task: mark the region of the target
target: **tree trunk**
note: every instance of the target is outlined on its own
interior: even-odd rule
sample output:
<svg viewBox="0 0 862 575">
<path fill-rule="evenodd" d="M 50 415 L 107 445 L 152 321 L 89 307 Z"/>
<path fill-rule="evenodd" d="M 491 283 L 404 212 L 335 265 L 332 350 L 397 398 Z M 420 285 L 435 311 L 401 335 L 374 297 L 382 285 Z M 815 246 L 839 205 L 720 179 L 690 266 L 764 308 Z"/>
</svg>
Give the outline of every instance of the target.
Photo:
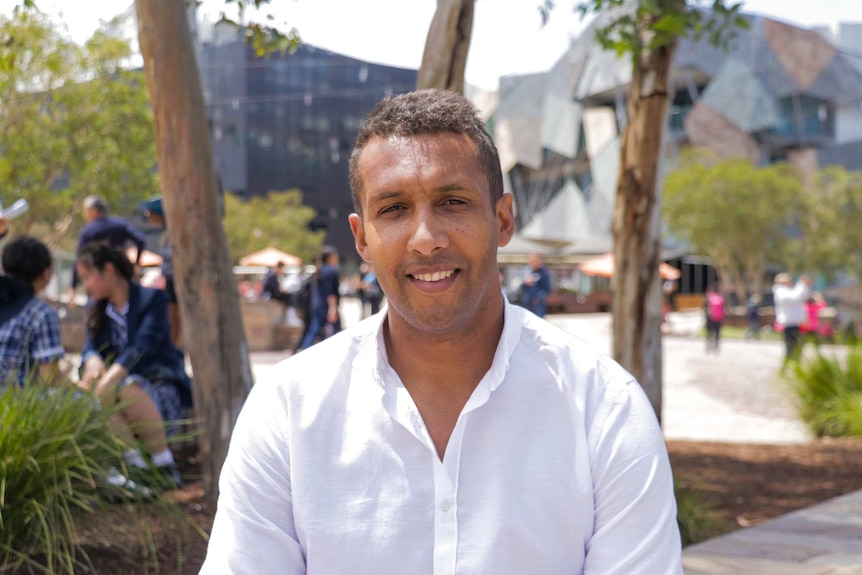
<svg viewBox="0 0 862 575">
<path fill-rule="evenodd" d="M 612 346 L 614 358 L 637 378 L 649 397 L 657 416 L 661 418 L 662 390 L 661 293 L 658 273 L 660 246 L 660 190 L 656 184 L 666 117 L 669 78 L 676 43 L 658 49 L 644 52 L 635 62 L 628 108 L 628 122 L 622 134 L 618 187 L 613 222 L 615 268 L 613 302 Z"/>
<path fill-rule="evenodd" d="M 237 291 L 219 212 L 217 187 L 201 85 L 183 2 L 175 0 L 136 0 L 139 39 L 155 120 L 161 185 L 168 235 L 174 257 L 175 280 L 186 341 L 194 373 L 195 412 L 202 428 L 198 439 L 206 494 L 211 500 L 217 496 L 217 478 L 225 457 L 230 435 L 252 380 Z"/>
<path fill-rule="evenodd" d="M 445 89 L 463 94 L 466 62 L 471 37 L 474 8 L 474 0 L 437 0 L 437 7 L 427 37 L 420 69 L 418 73 L 417 85 L 418 89 L 435 88 Z"/>
</svg>

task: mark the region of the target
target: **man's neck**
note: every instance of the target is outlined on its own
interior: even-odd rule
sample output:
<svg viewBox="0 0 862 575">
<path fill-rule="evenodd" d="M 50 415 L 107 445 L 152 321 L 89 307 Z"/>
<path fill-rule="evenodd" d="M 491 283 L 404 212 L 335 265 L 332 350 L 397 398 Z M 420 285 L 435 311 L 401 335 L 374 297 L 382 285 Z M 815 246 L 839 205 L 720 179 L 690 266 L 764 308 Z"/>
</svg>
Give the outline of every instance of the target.
<svg viewBox="0 0 862 575">
<path fill-rule="evenodd" d="M 389 362 L 410 394 L 420 413 L 435 447 L 438 457 L 443 460 L 450 436 L 464 407 L 479 383 L 492 365 L 504 325 L 504 310 L 502 296 L 499 303 L 494 301 L 485 317 L 492 318 L 460 334 L 443 336 L 431 336 L 409 328 L 405 321 L 388 317 L 384 326 L 384 335 Z"/>
<path fill-rule="evenodd" d="M 441 335 L 427 334 L 413 328 L 402 319 L 389 316 L 384 325 L 384 334 L 389 362 L 409 390 L 421 387 L 430 391 L 437 390 L 445 393 L 469 391 L 468 396 L 491 366 L 502 333 L 504 321 L 504 305 L 501 297 L 499 302 L 490 306 L 487 316 L 492 318 L 461 333 Z"/>
</svg>

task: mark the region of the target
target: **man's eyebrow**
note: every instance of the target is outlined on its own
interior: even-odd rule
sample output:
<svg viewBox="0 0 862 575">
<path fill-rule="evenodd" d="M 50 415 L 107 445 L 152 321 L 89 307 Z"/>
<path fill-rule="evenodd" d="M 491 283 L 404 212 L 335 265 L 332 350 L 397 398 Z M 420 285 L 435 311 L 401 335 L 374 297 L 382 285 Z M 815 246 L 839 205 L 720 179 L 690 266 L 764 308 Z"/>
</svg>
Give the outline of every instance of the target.
<svg viewBox="0 0 862 575">
<path fill-rule="evenodd" d="M 388 191 L 384 191 L 377 194 L 371 196 L 368 200 L 372 203 L 375 203 L 385 201 L 403 196 L 403 192 L 399 190 L 390 190 Z"/>
</svg>

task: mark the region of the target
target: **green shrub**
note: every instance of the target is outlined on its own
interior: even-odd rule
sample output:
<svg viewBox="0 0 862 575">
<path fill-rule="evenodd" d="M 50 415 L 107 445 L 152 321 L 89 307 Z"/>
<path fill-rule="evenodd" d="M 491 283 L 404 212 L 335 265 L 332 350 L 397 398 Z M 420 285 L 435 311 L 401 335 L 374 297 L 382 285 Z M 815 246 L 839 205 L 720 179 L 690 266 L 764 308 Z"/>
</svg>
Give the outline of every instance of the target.
<svg viewBox="0 0 862 575">
<path fill-rule="evenodd" d="M 11 385 L 0 389 L 0 565 L 12 568 L 23 566 L 32 572 L 55 573 L 71 573 L 87 558 L 77 551 L 73 510 L 92 511 L 96 500 L 96 488 L 109 466 L 122 460 L 122 448 L 107 426 L 109 413 L 99 408 L 92 396 L 82 396 L 71 386 L 65 389 L 47 389 L 33 384 L 20 388 Z"/>
<path fill-rule="evenodd" d="M 856 345 L 847 348 L 847 357 L 843 360 L 823 355 L 820 351 L 809 359 L 803 359 L 794 365 L 790 383 L 798 401 L 798 409 L 801 417 L 815 435 L 819 437 L 838 437 L 855 436 L 862 437 L 862 346 Z"/>
<path fill-rule="evenodd" d="M 704 501 L 701 493 L 692 487 L 675 483 L 675 491 L 677 507 L 677 519 L 683 546 L 697 543 L 716 536 L 722 533 L 721 523 L 717 515 L 710 505 Z"/>
</svg>

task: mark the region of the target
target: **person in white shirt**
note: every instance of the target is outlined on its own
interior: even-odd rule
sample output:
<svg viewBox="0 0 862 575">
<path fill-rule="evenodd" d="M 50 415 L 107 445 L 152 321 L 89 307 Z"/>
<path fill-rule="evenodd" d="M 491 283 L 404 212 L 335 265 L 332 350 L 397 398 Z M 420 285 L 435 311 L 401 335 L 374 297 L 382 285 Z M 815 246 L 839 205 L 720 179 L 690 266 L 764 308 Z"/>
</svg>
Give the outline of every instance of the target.
<svg viewBox="0 0 862 575">
<path fill-rule="evenodd" d="M 460 95 L 440 90 L 422 90 L 385 99 L 365 120 L 349 163 L 355 211 L 349 219 L 361 259 L 373 264 L 388 304 L 380 313 L 282 363 L 254 387 L 239 417 L 220 479 L 220 495 L 203 574 L 449 575 L 486 574 L 682 575 L 680 542 L 670 466 L 660 427 L 644 392 L 628 372 L 587 344 L 505 300 L 497 271 L 496 249 L 507 244 L 514 232 L 512 195 L 504 194 L 498 154 L 473 106 Z"/>
<path fill-rule="evenodd" d="M 774 277 L 773 293 L 775 312 L 775 320 L 782 328 L 786 351 L 785 362 L 797 357 L 801 348 L 800 343 L 800 326 L 806 322 L 808 318 L 806 303 L 810 295 L 811 281 L 809 277 L 805 275 L 801 276 L 794 286 L 792 279 L 789 273 L 779 273 Z"/>
</svg>

